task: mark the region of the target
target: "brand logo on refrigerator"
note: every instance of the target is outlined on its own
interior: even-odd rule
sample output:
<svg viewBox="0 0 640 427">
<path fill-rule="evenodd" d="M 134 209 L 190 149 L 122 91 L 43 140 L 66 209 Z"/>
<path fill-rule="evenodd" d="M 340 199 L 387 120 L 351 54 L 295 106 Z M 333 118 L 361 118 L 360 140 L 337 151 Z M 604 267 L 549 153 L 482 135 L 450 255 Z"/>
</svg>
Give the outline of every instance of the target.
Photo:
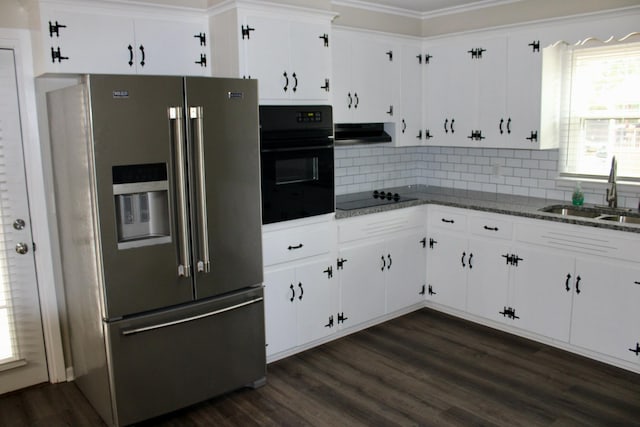
<svg viewBox="0 0 640 427">
<path fill-rule="evenodd" d="M 128 90 L 114 90 L 112 93 L 113 98 L 115 99 L 128 98 L 129 96 L 129 94 Z"/>
</svg>

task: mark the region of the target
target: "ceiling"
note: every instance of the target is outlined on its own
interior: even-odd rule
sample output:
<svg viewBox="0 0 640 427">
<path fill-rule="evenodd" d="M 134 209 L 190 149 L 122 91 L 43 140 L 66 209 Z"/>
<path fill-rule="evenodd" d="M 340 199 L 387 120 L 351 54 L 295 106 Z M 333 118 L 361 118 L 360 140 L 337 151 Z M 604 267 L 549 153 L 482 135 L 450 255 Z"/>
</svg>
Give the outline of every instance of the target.
<svg viewBox="0 0 640 427">
<path fill-rule="evenodd" d="M 476 9 L 503 4 L 516 2 L 521 0 L 348 0 L 343 3 L 349 3 L 353 5 L 359 5 L 364 7 L 379 8 L 394 10 L 398 12 L 410 12 L 416 14 L 429 15 L 450 13 L 456 11 L 460 11 Z"/>
</svg>

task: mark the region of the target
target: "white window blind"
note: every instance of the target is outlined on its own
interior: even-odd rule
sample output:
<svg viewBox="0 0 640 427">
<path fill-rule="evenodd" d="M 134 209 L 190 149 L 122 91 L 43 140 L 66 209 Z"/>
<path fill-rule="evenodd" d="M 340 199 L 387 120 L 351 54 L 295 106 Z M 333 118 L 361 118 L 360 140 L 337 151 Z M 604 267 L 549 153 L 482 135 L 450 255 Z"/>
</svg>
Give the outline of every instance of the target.
<svg viewBox="0 0 640 427">
<path fill-rule="evenodd" d="M 621 180 L 640 181 L 640 42 L 620 42 L 610 41 L 605 43 L 599 42 L 588 42 L 589 47 L 581 46 L 568 46 L 564 53 L 563 64 L 563 93 L 561 103 L 561 129 L 560 172 L 561 176 L 573 176 L 599 179 L 608 177 L 613 155 L 618 160 L 618 175 Z"/>
</svg>

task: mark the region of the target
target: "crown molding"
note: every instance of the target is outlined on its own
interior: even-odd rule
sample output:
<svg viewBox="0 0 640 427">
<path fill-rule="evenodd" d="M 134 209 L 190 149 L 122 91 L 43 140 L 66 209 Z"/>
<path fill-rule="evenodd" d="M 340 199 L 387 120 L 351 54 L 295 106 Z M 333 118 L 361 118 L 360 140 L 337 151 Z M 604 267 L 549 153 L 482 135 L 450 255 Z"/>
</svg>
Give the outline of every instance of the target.
<svg viewBox="0 0 640 427">
<path fill-rule="evenodd" d="M 381 13 L 391 14 L 410 18 L 425 19 L 465 12 L 519 2 L 523 0 L 480 0 L 468 5 L 454 6 L 436 10 L 429 12 L 421 12 L 413 10 L 383 5 L 373 3 L 372 1 L 362 0 L 333 0 L 330 2 L 334 5 L 361 9 Z"/>
</svg>

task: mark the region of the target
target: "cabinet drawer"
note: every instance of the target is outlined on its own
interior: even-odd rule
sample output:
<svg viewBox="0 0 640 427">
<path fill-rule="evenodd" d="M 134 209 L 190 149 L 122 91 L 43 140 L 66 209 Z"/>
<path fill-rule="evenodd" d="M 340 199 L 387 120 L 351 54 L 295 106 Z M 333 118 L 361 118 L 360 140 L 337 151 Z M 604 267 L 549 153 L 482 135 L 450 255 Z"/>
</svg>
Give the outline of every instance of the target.
<svg viewBox="0 0 640 427">
<path fill-rule="evenodd" d="M 331 242 L 331 227 L 329 223 L 322 223 L 290 228 L 264 233 L 263 240 L 263 258 L 265 266 L 294 260 L 326 253 L 330 252 Z"/>
<path fill-rule="evenodd" d="M 453 208 L 432 208 L 429 212 L 429 225 L 430 227 L 445 229 L 458 232 L 465 232 L 467 229 L 467 216 L 463 211 Z"/>
<path fill-rule="evenodd" d="M 469 219 L 469 231 L 473 234 L 502 239 L 511 239 L 513 234 L 513 223 L 507 219 L 493 215 L 483 215 L 481 216 L 474 216 Z"/>
<path fill-rule="evenodd" d="M 397 209 L 391 211 L 360 216 L 355 218 L 343 219 L 338 222 L 339 242 L 341 243 L 384 235 L 418 227 L 425 227 L 426 210 L 422 207 L 413 207 L 411 208 Z"/>
</svg>

